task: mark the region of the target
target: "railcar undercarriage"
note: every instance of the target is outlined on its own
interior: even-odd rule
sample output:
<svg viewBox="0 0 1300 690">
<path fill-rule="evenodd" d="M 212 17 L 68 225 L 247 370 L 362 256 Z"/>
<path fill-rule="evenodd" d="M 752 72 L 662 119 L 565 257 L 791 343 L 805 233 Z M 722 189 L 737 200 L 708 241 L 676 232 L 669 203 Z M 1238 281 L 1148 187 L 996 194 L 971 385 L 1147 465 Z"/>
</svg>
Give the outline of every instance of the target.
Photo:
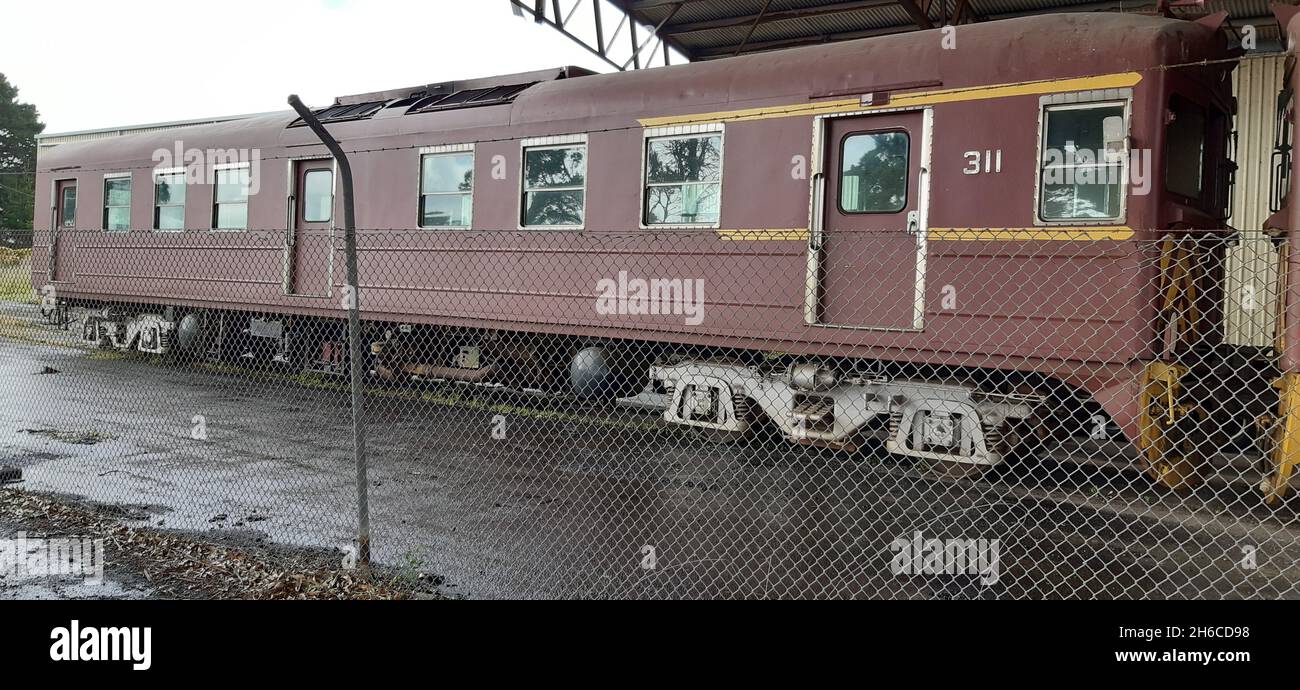
<svg viewBox="0 0 1300 690">
<path fill-rule="evenodd" d="M 510 332 L 368 322 L 368 375 L 393 384 L 456 383 L 587 399 L 604 399 L 659 415 L 667 423 L 730 439 L 756 436 L 759 425 L 773 428 L 788 442 L 849 451 L 880 441 L 889 453 L 918 461 L 941 475 L 971 475 L 1002 464 L 1018 451 L 1030 454 L 1060 440 L 1060 429 L 1076 429 L 1074 437 L 1121 442 L 1124 435 L 1087 396 L 1054 379 L 1004 372 L 967 371 L 948 367 L 886 366 L 879 362 L 805 359 L 768 353 L 695 350 L 669 351 L 661 344 L 582 340 L 571 336 L 523 337 Z M 1218 378 L 1215 366 L 1182 367 L 1154 361 L 1144 372 L 1139 402 L 1141 436 L 1136 444 L 1136 462 L 1156 481 L 1176 490 L 1198 485 L 1206 442 L 1223 448 L 1254 432 L 1245 445 L 1258 445 L 1264 493 L 1272 496 L 1289 457 L 1300 455 L 1286 430 L 1297 424 L 1294 387 L 1254 386 L 1251 381 L 1235 381 L 1236 395 L 1223 384 L 1210 391 L 1204 383 Z M 65 327 L 79 322 L 82 341 L 101 347 L 173 358 L 272 363 L 295 370 L 342 376 L 348 371 L 345 324 L 340 320 L 163 307 L 127 307 L 61 303 L 43 311 L 47 323 Z M 1216 438 L 1189 438 L 1186 429 L 1218 429 Z M 1254 377 L 1267 383 L 1272 369 L 1265 367 Z M 1242 398 L 1254 403 L 1233 414 Z M 1200 355 L 1204 363 L 1226 355 Z M 1225 368 L 1241 372 L 1240 361 Z M 1289 402 L 1276 416 L 1269 411 Z"/>
<path fill-rule="evenodd" d="M 864 429 L 878 421 L 887 422 L 886 449 L 895 454 L 928 460 L 990 467 L 1004 461 L 1013 421 L 1028 419 L 1043 395 L 990 393 L 968 385 L 910 380 L 855 374 L 841 377 L 832 367 L 807 362 L 771 367 L 750 366 L 737 362 L 686 360 L 672 364 L 651 366 L 650 377 L 654 388 L 627 400 L 634 404 L 662 408 L 666 422 L 739 434 L 745 433 L 757 413 L 778 426 L 788 441 L 838 448 L 855 449 Z"/>
</svg>

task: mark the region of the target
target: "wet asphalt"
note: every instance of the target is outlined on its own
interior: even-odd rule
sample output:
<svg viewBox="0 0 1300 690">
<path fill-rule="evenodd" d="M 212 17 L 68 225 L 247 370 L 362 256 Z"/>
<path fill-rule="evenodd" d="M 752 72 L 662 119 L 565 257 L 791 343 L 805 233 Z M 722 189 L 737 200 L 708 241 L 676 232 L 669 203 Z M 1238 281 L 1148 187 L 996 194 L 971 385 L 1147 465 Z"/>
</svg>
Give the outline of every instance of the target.
<svg viewBox="0 0 1300 690">
<path fill-rule="evenodd" d="M 836 453 L 774 443 L 716 445 L 659 424 L 654 416 L 611 406 L 584 407 L 448 384 L 430 389 L 373 388 L 367 397 L 368 489 L 374 558 L 388 566 L 435 583 L 446 593 L 476 598 L 1033 598 L 1300 597 L 1300 534 L 1291 513 L 1252 512 L 1244 497 L 1222 497 L 1218 502 L 1160 495 L 1133 478 L 1076 482 L 1029 471 L 984 481 L 954 483 L 927 479 L 878 452 Z M 258 366 L 172 364 L 70 347 L 72 336 L 20 325 L 30 311 L 11 305 L 0 325 L 0 464 L 23 468 L 21 488 L 119 507 L 127 523 L 273 545 L 334 549 L 341 563 L 355 544 L 358 505 L 349 406 L 343 382 Z M 933 573 L 898 554 L 927 539 L 982 540 L 997 570 Z"/>
</svg>

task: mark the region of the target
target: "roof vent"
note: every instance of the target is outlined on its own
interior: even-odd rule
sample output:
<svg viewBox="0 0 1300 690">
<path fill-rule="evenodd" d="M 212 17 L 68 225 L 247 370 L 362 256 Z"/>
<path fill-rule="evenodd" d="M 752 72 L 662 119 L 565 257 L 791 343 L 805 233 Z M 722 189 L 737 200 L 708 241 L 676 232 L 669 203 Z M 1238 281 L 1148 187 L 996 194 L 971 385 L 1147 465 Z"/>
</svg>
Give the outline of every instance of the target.
<svg viewBox="0 0 1300 690">
<path fill-rule="evenodd" d="M 315 112 L 316 117 L 322 124 L 326 123 L 364 119 L 369 118 L 384 107 L 387 101 L 372 101 L 356 104 L 334 105 Z M 291 123 L 289 127 L 302 126 L 306 124 L 302 119 L 298 118 Z"/>
<path fill-rule="evenodd" d="M 431 112 L 445 110 L 504 104 L 512 102 L 520 93 L 537 82 L 458 90 L 452 93 L 428 96 L 417 101 L 407 110 L 407 114 Z"/>
</svg>

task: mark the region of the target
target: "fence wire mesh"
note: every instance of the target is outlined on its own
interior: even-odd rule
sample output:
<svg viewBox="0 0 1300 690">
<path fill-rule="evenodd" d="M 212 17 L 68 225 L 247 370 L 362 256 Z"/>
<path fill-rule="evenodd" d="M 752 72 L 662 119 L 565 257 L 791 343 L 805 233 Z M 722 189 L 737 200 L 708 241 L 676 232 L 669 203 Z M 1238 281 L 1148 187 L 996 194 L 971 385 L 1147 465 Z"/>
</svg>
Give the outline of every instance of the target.
<svg viewBox="0 0 1300 690">
<path fill-rule="evenodd" d="M 373 556 L 378 564 L 435 574 L 445 591 L 479 597 L 717 598 L 1149 598 L 1296 597 L 1300 551 L 1293 496 L 1285 491 L 1300 437 L 1300 375 L 1285 359 L 1285 241 L 1188 232 L 1010 231 L 739 231 L 687 229 L 630 232 L 361 230 L 358 289 L 345 285 L 340 231 L 64 231 L 34 234 L 31 250 L 0 250 L 0 464 L 22 469 L 22 488 L 126 507 L 124 519 L 141 525 L 346 552 L 357 538 L 346 314 L 356 298 L 363 320 L 368 486 Z"/>
</svg>

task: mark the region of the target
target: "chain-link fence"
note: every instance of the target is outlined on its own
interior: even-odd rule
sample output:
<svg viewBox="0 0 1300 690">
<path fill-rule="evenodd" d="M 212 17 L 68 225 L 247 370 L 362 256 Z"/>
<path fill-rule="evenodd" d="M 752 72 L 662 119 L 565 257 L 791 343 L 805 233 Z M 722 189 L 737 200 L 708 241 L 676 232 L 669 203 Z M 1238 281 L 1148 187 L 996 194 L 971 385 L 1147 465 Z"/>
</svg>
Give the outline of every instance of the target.
<svg viewBox="0 0 1300 690">
<path fill-rule="evenodd" d="M 1296 596 L 1300 550 L 1293 497 L 1285 491 L 1300 432 L 1300 373 L 1286 361 L 1285 242 L 1214 234 L 1097 229 L 973 230 L 931 228 L 925 231 L 667 230 L 630 232 L 359 230 L 359 289 L 346 286 L 341 231 L 62 231 L 35 235 L 32 250 L 0 254 L 0 464 L 22 469 L 22 488 L 128 507 L 125 518 L 139 524 L 296 546 L 354 550 L 358 536 L 347 311 L 356 303 L 362 316 L 366 485 L 374 561 L 435 574 L 446 590 L 478 597 L 1100 598 Z"/>
</svg>

